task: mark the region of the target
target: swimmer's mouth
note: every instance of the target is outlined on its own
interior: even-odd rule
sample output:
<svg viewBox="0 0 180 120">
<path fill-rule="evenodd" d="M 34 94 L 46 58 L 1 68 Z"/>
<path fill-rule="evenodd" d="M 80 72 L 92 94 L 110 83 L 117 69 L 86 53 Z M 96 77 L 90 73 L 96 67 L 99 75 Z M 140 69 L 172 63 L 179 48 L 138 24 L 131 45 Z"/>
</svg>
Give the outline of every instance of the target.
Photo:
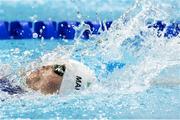
<svg viewBox="0 0 180 120">
<path fill-rule="evenodd" d="M 54 72 L 55 73 L 60 76 L 63 76 L 65 72 L 66 68 L 66 66 L 65 65 L 61 65 L 55 64 L 55 66 L 54 64 L 52 68 Z"/>
</svg>

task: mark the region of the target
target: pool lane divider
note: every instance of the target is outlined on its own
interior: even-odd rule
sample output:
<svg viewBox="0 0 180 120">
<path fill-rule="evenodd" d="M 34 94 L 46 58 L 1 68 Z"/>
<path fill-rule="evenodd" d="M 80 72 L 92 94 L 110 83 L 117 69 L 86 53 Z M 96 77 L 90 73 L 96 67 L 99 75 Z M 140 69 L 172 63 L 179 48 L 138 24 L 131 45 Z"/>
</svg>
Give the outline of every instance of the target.
<svg viewBox="0 0 180 120">
<path fill-rule="evenodd" d="M 75 32 L 76 32 L 74 27 L 78 27 L 80 24 L 80 22 L 74 21 L 61 21 L 63 22 L 59 22 L 58 25 L 57 31 L 58 33 L 58 37 L 65 39 L 73 40 L 75 36 Z"/>
<path fill-rule="evenodd" d="M 10 25 L 10 35 L 11 35 L 13 39 L 22 39 L 26 38 L 27 39 L 31 39 L 32 37 L 32 29 L 31 31 L 32 27 L 32 22 L 27 22 L 23 21 L 19 22 L 20 21 L 13 21 L 15 22 L 11 22 Z"/>
<path fill-rule="evenodd" d="M 162 21 L 157 21 L 156 23 L 149 25 L 148 24 L 148 28 L 152 28 L 156 29 L 157 33 L 158 38 L 159 37 L 163 36 L 170 39 L 170 38 L 175 37 L 177 37 L 179 35 L 180 31 L 180 21 L 173 22 L 167 25 L 167 24 Z"/>
<path fill-rule="evenodd" d="M 63 21 L 59 22 L 51 21 L 39 21 L 35 22 L 25 21 L 14 21 L 10 22 L 4 21 L 0 21 L 0 40 L 5 39 L 25 39 L 40 38 L 49 39 L 53 38 L 58 39 L 66 39 L 73 40 L 75 37 L 75 31 L 74 27 L 78 27 L 80 24 L 80 22 L 74 21 Z M 159 36 L 159 37 L 163 35 L 165 37 L 170 38 L 178 36 L 180 31 L 180 22 L 178 21 L 167 24 L 162 21 L 156 21 L 156 22 L 149 24 L 146 25 L 148 26 L 146 27 L 155 29 L 157 32 L 157 36 Z M 85 29 L 81 37 L 83 39 L 89 39 L 90 35 L 99 35 L 100 33 L 100 31 L 104 31 L 109 29 L 112 23 L 112 21 L 102 22 L 90 21 L 86 21 L 83 23 L 89 25 L 90 29 Z"/>
<path fill-rule="evenodd" d="M 80 24 L 80 22 L 74 21 L 64 21 L 60 22 L 50 21 L 39 21 L 32 23 L 34 22 L 26 21 L 13 21 L 9 23 L 6 21 L 0 21 L 0 39 L 25 39 L 40 38 L 49 39 L 53 38 L 57 39 L 61 38 L 62 39 L 66 39 L 73 40 L 75 36 L 75 31 L 74 27 L 78 27 Z M 112 24 L 112 21 L 105 22 L 106 27 L 105 25 L 101 23 L 93 21 L 85 21 L 84 24 L 86 24 L 90 26 L 90 29 L 84 30 L 83 34 L 81 38 L 84 39 L 89 39 L 90 35 L 91 34 L 98 35 L 100 30 L 100 29 L 104 31 L 106 29 L 104 28 L 109 29 L 111 24 Z"/>
<path fill-rule="evenodd" d="M 9 23 L 5 21 L 1 22 L 0 23 L 0 39 L 10 39 L 10 34 L 8 30 Z"/>
<path fill-rule="evenodd" d="M 56 38 L 57 38 L 57 30 L 56 29 L 57 23 L 53 21 L 38 21 L 34 23 L 34 33 L 37 33 L 38 37 L 38 38 L 42 38 L 42 37 L 46 39 L 50 39 L 51 37 Z"/>
</svg>

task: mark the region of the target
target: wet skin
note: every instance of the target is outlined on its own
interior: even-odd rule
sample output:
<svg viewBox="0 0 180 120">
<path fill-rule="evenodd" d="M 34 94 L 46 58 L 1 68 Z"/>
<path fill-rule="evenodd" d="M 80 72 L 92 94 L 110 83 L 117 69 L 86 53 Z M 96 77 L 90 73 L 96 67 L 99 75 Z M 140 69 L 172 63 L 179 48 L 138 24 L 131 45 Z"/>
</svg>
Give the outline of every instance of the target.
<svg viewBox="0 0 180 120">
<path fill-rule="evenodd" d="M 57 93 L 59 90 L 61 83 L 63 79 L 63 78 L 64 77 L 60 76 L 54 72 L 52 66 L 43 66 L 43 67 L 35 71 L 31 72 L 29 76 L 27 76 L 26 83 L 28 87 L 36 91 L 39 91 L 44 94 L 50 94 Z"/>
</svg>

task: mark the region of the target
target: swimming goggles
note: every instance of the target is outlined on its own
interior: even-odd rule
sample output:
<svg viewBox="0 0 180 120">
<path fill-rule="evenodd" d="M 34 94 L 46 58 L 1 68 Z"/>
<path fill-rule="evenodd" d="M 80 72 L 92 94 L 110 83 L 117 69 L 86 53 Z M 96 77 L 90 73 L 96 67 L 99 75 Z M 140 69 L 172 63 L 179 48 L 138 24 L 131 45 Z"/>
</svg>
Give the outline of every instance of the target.
<svg viewBox="0 0 180 120">
<path fill-rule="evenodd" d="M 62 76 L 64 75 L 66 68 L 66 66 L 64 65 L 60 65 L 57 64 L 53 65 L 53 70 L 57 75 Z"/>
</svg>

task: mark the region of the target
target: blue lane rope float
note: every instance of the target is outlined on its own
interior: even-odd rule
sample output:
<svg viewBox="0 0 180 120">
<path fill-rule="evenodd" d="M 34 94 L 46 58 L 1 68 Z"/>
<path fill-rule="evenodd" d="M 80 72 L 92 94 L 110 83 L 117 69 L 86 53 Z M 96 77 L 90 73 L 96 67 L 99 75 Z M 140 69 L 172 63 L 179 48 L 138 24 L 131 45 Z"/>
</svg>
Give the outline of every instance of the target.
<svg viewBox="0 0 180 120">
<path fill-rule="evenodd" d="M 53 37 L 53 38 L 57 38 L 57 32 L 56 27 L 57 25 L 55 21 L 37 21 L 36 23 L 35 21 L 34 28 L 34 33 L 37 33 L 38 37 L 38 38 L 42 38 L 43 37 L 45 39 L 49 39 Z"/>
<path fill-rule="evenodd" d="M 9 30 L 8 32 L 8 27 L 9 23 L 5 21 L 0 21 L 0 39 L 9 39 L 10 37 Z"/>
<path fill-rule="evenodd" d="M 14 21 L 10 23 L 10 35 L 11 35 L 13 39 L 31 39 L 32 37 L 32 29 L 31 31 L 32 27 L 32 22 L 24 21 L 18 22 L 20 21 Z"/>
<path fill-rule="evenodd" d="M 102 26 L 102 30 L 104 31 L 109 29 L 110 28 L 112 23 L 114 22 L 112 21 L 106 21 Z M 106 27 L 105 28 L 105 26 L 106 26 Z"/>
<path fill-rule="evenodd" d="M 1 21 L 0 24 L 0 39 L 25 39 L 40 38 L 49 39 L 53 38 L 57 39 L 61 38 L 62 39 L 66 39 L 73 40 L 75 36 L 75 31 L 74 27 L 78 27 L 80 24 L 80 22 L 74 21 L 63 21 L 58 23 L 54 21 L 38 21 L 33 23 L 29 21 L 14 21 L 10 22 L 10 29 L 9 27 L 9 23 L 6 21 Z M 89 39 L 91 33 L 96 35 L 101 34 L 97 31 L 99 31 L 101 27 L 103 31 L 105 27 L 101 24 L 103 23 L 100 23 L 92 21 L 85 21 L 84 23 L 90 26 L 90 31 L 89 29 L 84 31 L 82 37 L 80 38 L 85 39 Z M 110 29 L 109 28 L 112 23 L 111 21 L 106 23 L 105 22 L 106 28 L 106 29 Z M 37 36 L 35 37 L 32 35 L 36 34 Z"/>
<path fill-rule="evenodd" d="M 82 38 L 85 39 L 89 39 L 91 33 L 94 34 L 98 35 L 99 34 L 100 34 L 99 30 L 101 27 L 101 25 L 97 22 L 85 21 L 85 24 L 89 25 L 90 29 L 91 30 L 85 30 L 83 33 L 83 34 Z"/>
<path fill-rule="evenodd" d="M 75 31 L 74 27 L 78 27 L 80 24 L 80 22 L 72 21 L 61 21 L 63 22 L 59 22 L 58 27 L 58 31 L 57 29 L 59 38 L 73 40 L 75 36 Z"/>
<path fill-rule="evenodd" d="M 40 38 L 49 39 L 53 38 L 58 39 L 66 39 L 73 40 L 75 36 L 75 31 L 74 27 L 78 27 L 80 24 L 80 22 L 74 21 L 64 21 L 60 22 L 50 21 L 39 21 L 32 23 L 34 22 L 26 21 L 13 21 L 9 23 L 10 22 L 4 21 L 0 21 L 0 40 L 5 39 L 25 39 Z M 156 30 L 157 32 L 157 36 L 159 37 L 163 36 L 167 38 L 177 37 L 179 35 L 180 29 L 180 21 L 173 22 L 169 24 L 167 24 L 162 21 L 156 21 L 155 23 L 149 24 L 147 26 L 148 28 L 152 28 Z M 83 23 L 89 25 L 89 28 L 91 29 L 84 30 L 84 31 L 81 38 L 84 39 L 89 39 L 90 35 L 99 35 L 100 33 L 100 31 L 104 31 L 109 29 L 112 23 L 112 21 L 102 22 L 90 21 L 86 21 Z M 37 36 L 35 37 L 34 38 L 34 33 Z"/>
<path fill-rule="evenodd" d="M 170 38 L 178 36 L 180 31 L 180 21 L 173 22 L 168 25 L 166 24 L 162 21 L 157 21 L 157 22 L 148 26 L 148 28 L 155 28 L 157 31 L 157 36 L 159 37 L 163 36 L 169 38 L 170 40 Z"/>
<path fill-rule="evenodd" d="M 175 22 L 177 23 L 172 23 L 168 26 L 167 27 L 166 32 L 165 32 L 164 36 L 169 38 L 178 36 L 180 32 L 180 22 Z"/>
</svg>

